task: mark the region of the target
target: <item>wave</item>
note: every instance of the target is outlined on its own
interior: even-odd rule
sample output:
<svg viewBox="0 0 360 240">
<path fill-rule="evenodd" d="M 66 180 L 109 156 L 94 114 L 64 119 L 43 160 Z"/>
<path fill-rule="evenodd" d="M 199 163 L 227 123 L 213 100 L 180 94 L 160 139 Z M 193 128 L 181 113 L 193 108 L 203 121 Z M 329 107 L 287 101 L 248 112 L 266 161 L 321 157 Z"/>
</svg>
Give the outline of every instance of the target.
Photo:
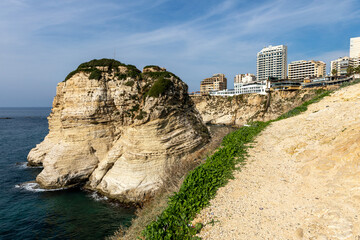
<svg viewBox="0 0 360 240">
<path fill-rule="evenodd" d="M 17 162 L 16 165 L 20 168 L 25 168 L 23 169 L 28 168 L 43 168 L 43 166 L 30 166 L 29 167 L 28 162 Z"/>
<path fill-rule="evenodd" d="M 66 189 L 67 188 L 50 189 L 45 189 L 41 188 L 39 184 L 35 182 L 25 182 L 27 183 L 17 184 L 16 183 L 15 188 L 21 189 L 33 192 L 43 192 L 58 191 Z"/>
<path fill-rule="evenodd" d="M 108 197 L 104 196 L 101 195 L 96 192 L 93 192 L 89 194 L 91 198 L 95 200 L 96 201 L 107 201 L 108 199 Z"/>
</svg>

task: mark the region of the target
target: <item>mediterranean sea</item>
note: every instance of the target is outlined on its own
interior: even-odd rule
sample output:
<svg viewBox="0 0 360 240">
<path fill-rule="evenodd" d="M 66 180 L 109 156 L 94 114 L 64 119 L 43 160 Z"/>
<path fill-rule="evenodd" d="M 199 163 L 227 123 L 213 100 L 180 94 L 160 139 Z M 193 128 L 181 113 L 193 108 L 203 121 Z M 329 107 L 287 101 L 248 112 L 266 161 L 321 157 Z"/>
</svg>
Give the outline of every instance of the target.
<svg viewBox="0 0 360 240">
<path fill-rule="evenodd" d="M 0 239 L 102 239 L 113 234 L 121 225 L 128 226 L 134 216 L 135 209 L 125 208 L 94 193 L 84 191 L 77 189 L 50 191 L 37 188 L 37 184 L 33 182 L 42 168 L 27 167 L 26 162 L 27 155 L 30 150 L 43 140 L 48 132 L 48 126 L 47 117 L 50 112 L 51 108 L 0 108 Z"/>
</svg>

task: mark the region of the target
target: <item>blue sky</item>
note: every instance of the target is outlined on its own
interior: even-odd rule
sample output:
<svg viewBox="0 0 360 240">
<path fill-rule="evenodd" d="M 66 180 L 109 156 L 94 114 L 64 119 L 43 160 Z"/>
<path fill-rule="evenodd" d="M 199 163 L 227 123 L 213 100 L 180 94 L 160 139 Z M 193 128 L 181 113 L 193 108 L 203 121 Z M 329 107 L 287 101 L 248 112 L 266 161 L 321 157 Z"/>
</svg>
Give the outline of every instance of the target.
<svg viewBox="0 0 360 240">
<path fill-rule="evenodd" d="M 232 87 L 234 74 L 245 73 L 256 73 L 256 53 L 266 46 L 284 44 L 288 46 L 288 62 L 296 60 L 323 60 L 330 66 L 330 61 L 339 57 L 349 55 L 349 38 L 360 36 L 360 0 L 305 0 L 301 1 L 289 0 L 258 1 L 212 0 L 183 1 L 171 0 L 135 0 L 129 1 L 101 0 L 0 0 L 0 107 L 39 106 L 51 106 L 57 83 L 62 81 L 68 73 L 76 68 L 80 63 L 96 58 L 113 58 L 115 53 L 116 59 L 127 64 L 134 64 L 140 69 L 146 65 L 161 65 L 177 75 L 188 84 L 191 91 L 198 90 L 201 80 L 216 73 L 224 73 L 228 79 L 228 85 Z"/>
</svg>

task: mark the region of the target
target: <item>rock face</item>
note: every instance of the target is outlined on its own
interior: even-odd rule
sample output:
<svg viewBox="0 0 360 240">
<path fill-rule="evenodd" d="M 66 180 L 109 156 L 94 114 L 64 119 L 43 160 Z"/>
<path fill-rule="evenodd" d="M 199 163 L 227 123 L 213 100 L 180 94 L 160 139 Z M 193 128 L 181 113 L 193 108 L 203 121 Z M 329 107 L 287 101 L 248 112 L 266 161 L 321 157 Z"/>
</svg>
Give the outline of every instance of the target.
<svg viewBox="0 0 360 240">
<path fill-rule="evenodd" d="M 187 85 L 174 75 L 159 68 L 161 72 L 151 71 L 142 74 L 135 66 L 122 64 L 114 60 L 103 59 L 88 62 L 80 65 L 78 69 L 68 75 L 65 81 L 58 84 L 51 114 L 48 118 L 49 124 L 49 133 L 43 141 L 30 151 L 28 159 L 30 165 L 43 165 L 44 169 L 37 177 L 37 182 L 42 186 L 48 188 L 58 188 L 86 182 L 86 187 L 126 202 L 138 202 L 161 186 L 161 179 L 167 168 L 187 154 L 197 150 L 207 143 L 210 137 L 209 133 L 187 92 Z"/>
<path fill-rule="evenodd" d="M 256 121 L 267 121 L 276 118 L 313 97 L 317 90 L 303 90 L 299 91 L 289 92 L 279 91 L 271 93 L 270 100 L 268 95 L 251 94 L 241 95 L 232 97 L 210 96 L 193 96 L 192 98 L 205 123 L 241 126 L 251 120 Z"/>
</svg>

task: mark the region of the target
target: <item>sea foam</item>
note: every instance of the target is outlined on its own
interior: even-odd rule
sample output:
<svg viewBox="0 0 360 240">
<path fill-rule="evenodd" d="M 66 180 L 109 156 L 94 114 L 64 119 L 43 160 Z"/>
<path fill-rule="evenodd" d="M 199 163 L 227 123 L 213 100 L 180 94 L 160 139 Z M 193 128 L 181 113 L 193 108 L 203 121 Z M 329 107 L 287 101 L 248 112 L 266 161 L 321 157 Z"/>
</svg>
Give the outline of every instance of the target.
<svg viewBox="0 0 360 240">
<path fill-rule="evenodd" d="M 15 188 L 22 189 L 33 192 L 41 192 L 56 191 L 63 190 L 67 188 L 50 189 L 45 189 L 41 188 L 39 184 L 35 182 L 25 182 L 27 183 L 17 184 L 16 183 Z"/>
<path fill-rule="evenodd" d="M 23 169 L 28 168 L 40 168 L 40 169 L 44 167 L 42 166 L 30 166 L 29 167 L 28 162 L 17 162 L 16 165 L 20 168 L 25 168 Z"/>
</svg>

